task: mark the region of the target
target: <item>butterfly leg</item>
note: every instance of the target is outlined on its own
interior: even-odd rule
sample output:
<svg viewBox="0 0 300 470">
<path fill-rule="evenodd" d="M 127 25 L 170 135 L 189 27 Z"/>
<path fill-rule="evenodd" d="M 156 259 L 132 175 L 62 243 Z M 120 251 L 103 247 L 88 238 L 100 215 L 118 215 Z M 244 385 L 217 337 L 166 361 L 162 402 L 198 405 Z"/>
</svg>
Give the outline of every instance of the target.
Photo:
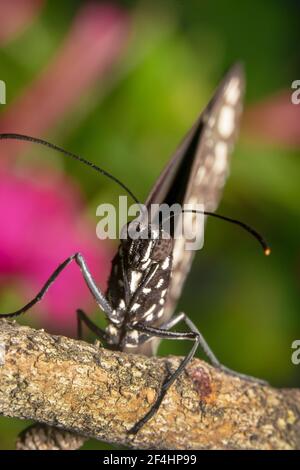
<svg viewBox="0 0 300 470">
<path fill-rule="evenodd" d="M 186 318 L 186 314 L 182 312 L 177 315 L 172 316 L 169 320 L 162 324 L 160 326 L 161 329 L 165 329 L 168 330 L 175 326 L 179 323 Z"/>
<path fill-rule="evenodd" d="M 108 316 L 112 313 L 112 309 L 101 290 L 97 287 L 89 270 L 84 259 L 80 253 L 76 253 L 68 258 L 62 263 L 59 265 L 46 282 L 36 297 L 20 309 L 10 313 L 4 314 L 0 314 L 0 317 L 9 318 L 21 315 L 21 314 L 25 313 L 41 300 L 47 292 L 50 287 L 54 282 L 59 275 L 69 264 L 75 260 L 79 267 L 82 273 L 86 283 L 96 302 L 103 310 Z"/>
<path fill-rule="evenodd" d="M 267 382 L 261 379 L 256 378 L 245 374 L 240 373 L 229 368 L 225 366 L 219 361 L 214 353 L 203 336 L 194 324 L 195 331 L 197 331 L 199 339 L 199 344 L 203 351 L 210 361 L 213 366 L 229 374 L 240 378 L 245 380 L 262 384 L 267 384 Z M 162 327 L 160 328 L 167 329 L 171 328 L 183 320 L 187 323 L 188 317 L 183 312 L 173 317 L 167 322 L 160 326 Z"/>
<path fill-rule="evenodd" d="M 136 434 L 141 428 L 145 424 L 152 418 L 159 408 L 163 399 L 171 385 L 172 385 L 193 357 L 199 345 L 199 336 L 195 326 L 189 318 L 184 318 L 191 331 L 189 332 L 172 332 L 165 329 L 149 327 L 141 323 L 134 325 L 133 329 L 151 336 L 156 336 L 165 339 L 190 340 L 194 341 L 194 344 L 190 351 L 173 374 L 167 377 L 161 388 L 160 394 L 152 407 L 147 414 L 136 423 L 129 431 L 130 434 Z"/>
<path fill-rule="evenodd" d="M 218 368 L 222 368 L 223 367 L 215 355 L 211 349 L 203 336 L 200 332 L 195 325 L 193 325 L 194 329 L 194 330 L 197 334 L 199 339 L 199 344 L 206 355 L 209 359 L 212 364 L 213 365 Z M 174 316 L 169 320 L 163 324 L 162 324 L 160 328 L 168 330 L 182 321 L 185 321 L 186 325 L 187 323 L 192 321 L 186 316 L 186 314 L 182 312 L 181 313 L 175 316 Z"/>
<path fill-rule="evenodd" d="M 82 326 L 84 323 L 88 328 L 89 330 L 96 334 L 97 337 L 101 340 L 106 341 L 107 339 L 107 335 L 105 331 L 100 328 L 93 322 L 90 319 L 83 310 L 79 309 L 76 310 L 77 320 L 77 336 L 79 340 L 83 339 L 83 335 Z"/>
<path fill-rule="evenodd" d="M 234 371 L 221 364 L 198 329 L 190 319 L 183 312 L 173 317 L 159 328 L 154 328 L 140 323 L 133 326 L 132 328 L 145 334 L 146 335 L 159 337 L 163 339 L 194 340 L 194 344 L 189 353 L 181 363 L 175 372 L 169 377 L 165 381 L 162 386 L 160 395 L 157 400 L 147 414 L 136 423 L 128 433 L 136 434 L 146 422 L 153 417 L 158 410 L 163 399 L 170 387 L 192 359 L 199 345 L 200 345 L 207 356 L 210 360 L 213 366 L 231 375 L 236 376 L 245 380 L 263 384 L 263 385 L 267 383 L 265 381 Z M 186 333 L 182 333 L 169 331 L 169 329 L 178 324 L 180 321 L 184 321 L 191 331 Z"/>
</svg>

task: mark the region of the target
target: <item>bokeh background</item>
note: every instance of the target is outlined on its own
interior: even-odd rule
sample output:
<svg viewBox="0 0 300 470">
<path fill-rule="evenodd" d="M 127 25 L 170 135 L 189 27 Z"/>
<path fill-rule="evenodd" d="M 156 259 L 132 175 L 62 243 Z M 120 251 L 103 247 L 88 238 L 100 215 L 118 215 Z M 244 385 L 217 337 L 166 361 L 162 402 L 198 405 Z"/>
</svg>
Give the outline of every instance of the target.
<svg viewBox="0 0 300 470">
<path fill-rule="evenodd" d="M 0 131 L 26 133 L 47 139 L 96 162 L 120 178 L 143 200 L 151 186 L 178 143 L 208 100 L 227 68 L 237 60 L 244 62 L 247 80 L 246 104 L 241 135 L 232 160 L 231 174 L 218 212 L 250 223 L 264 234 L 272 247 L 272 257 L 265 258 L 256 242 L 234 226 L 215 220 L 208 220 L 204 250 L 198 253 L 178 307 L 190 315 L 222 362 L 234 369 L 265 378 L 275 386 L 300 386 L 300 366 L 291 364 L 292 342 L 300 337 L 299 292 L 300 276 L 300 208 L 300 105 L 291 105 L 291 82 L 300 78 L 298 36 L 299 3 L 291 0 L 213 1 L 166 1 L 89 2 L 85 1 L 55 2 L 39 0 L 0 0 L 0 77 L 7 85 L 7 105 L 0 105 Z M 59 262 L 78 249 L 85 255 L 99 284 L 104 288 L 116 244 L 96 240 L 96 206 L 104 201 L 117 204 L 121 189 L 110 181 L 53 152 L 22 143 L 0 142 L 0 312 L 7 312 L 19 307 L 32 297 Z M 51 290 L 43 303 L 18 321 L 62 334 L 75 335 L 75 309 L 82 306 L 102 326 L 104 321 L 93 303 L 76 267 L 70 267 Z M 14 448 L 15 435 L 29 423 L 7 418 L 0 418 L 0 449 Z M 165 341 L 160 348 L 159 354 L 185 354 L 189 345 Z M 106 444 L 90 441 L 83 448 L 110 448 Z"/>
</svg>

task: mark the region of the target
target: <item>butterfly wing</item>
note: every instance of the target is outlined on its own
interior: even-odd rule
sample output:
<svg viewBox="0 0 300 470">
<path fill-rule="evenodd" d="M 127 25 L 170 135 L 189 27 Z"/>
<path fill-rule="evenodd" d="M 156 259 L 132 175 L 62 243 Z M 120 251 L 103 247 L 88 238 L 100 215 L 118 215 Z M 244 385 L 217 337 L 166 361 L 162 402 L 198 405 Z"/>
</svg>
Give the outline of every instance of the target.
<svg viewBox="0 0 300 470">
<path fill-rule="evenodd" d="M 235 65 L 229 72 L 221 83 L 207 106 L 181 144 L 161 174 L 153 188 L 146 202 L 148 209 L 153 202 L 157 204 L 166 203 L 170 205 L 175 203 L 184 204 L 204 204 L 205 211 L 213 211 L 217 208 L 225 181 L 229 171 L 229 159 L 238 131 L 244 92 L 244 79 L 243 68 L 239 65 Z M 172 316 L 194 257 L 195 251 L 185 250 L 185 238 L 174 239 L 173 262 L 172 272 L 164 314 L 161 322 L 165 321 Z M 154 340 L 144 345 L 143 352 L 150 354 L 158 343 Z"/>
</svg>

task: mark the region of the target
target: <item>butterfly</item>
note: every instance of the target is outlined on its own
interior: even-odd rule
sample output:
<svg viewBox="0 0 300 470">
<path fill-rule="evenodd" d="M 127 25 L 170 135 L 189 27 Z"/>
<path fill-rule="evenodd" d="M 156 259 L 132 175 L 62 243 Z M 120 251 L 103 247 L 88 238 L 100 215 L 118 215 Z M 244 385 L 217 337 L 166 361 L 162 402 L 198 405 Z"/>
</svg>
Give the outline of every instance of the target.
<svg viewBox="0 0 300 470">
<path fill-rule="evenodd" d="M 175 314 L 175 309 L 192 263 L 195 251 L 185 249 L 185 235 L 175 239 L 171 232 L 165 237 L 160 224 L 144 222 L 142 217 L 131 222 L 137 227 L 138 236 L 133 238 L 129 237 L 129 225 L 125 226 L 125 235 L 113 260 L 106 293 L 102 292 L 96 284 L 82 254 L 76 252 L 59 265 L 49 278 L 36 297 L 22 308 L 14 312 L 2 315 L 7 318 L 17 316 L 27 311 L 43 298 L 50 286 L 67 266 L 74 261 L 78 264 L 87 285 L 97 304 L 105 314 L 109 324 L 105 330 L 100 329 L 82 310 L 77 310 L 78 336 L 82 338 L 82 326 L 85 325 L 112 348 L 119 350 L 154 355 L 159 339 L 185 339 L 193 342 L 193 346 L 176 371 L 166 377 L 156 401 L 149 411 L 137 421 L 128 432 L 135 434 L 155 414 L 169 388 L 191 360 L 200 344 L 213 365 L 238 376 L 249 377 L 230 370 L 221 364 L 212 351 L 196 326 L 185 313 Z M 181 204 L 179 205 L 203 203 L 206 214 L 214 215 L 229 171 L 229 159 L 238 133 L 245 85 L 243 70 L 240 65 L 235 65 L 228 73 L 216 90 L 212 98 L 180 145 L 155 183 L 145 203 L 146 211 L 150 211 L 153 204 Z M 19 139 L 44 145 L 61 152 L 86 164 L 117 182 L 135 201 L 139 202 L 130 190 L 118 179 L 96 165 L 78 156 L 40 139 L 16 134 L 0 134 L 0 139 Z M 176 332 L 171 329 L 181 322 L 185 322 L 189 332 Z M 264 247 L 268 251 L 258 234 L 242 223 L 223 217 L 228 220 L 241 225 L 257 237 Z"/>
</svg>

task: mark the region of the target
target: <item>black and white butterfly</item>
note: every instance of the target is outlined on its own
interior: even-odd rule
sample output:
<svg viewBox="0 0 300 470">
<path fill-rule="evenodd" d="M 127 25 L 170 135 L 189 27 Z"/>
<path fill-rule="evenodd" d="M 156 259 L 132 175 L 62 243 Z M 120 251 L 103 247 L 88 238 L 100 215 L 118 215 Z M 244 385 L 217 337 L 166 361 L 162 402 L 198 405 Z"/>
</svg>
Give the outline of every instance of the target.
<svg viewBox="0 0 300 470">
<path fill-rule="evenodd" d="M 27 311 L 41 299 L 58 276 L 71 262 L 75 261 L 79 266 L 87 285 L 100 309 L 104 312 L 108 321 L 108 325 L 105 331 L 96 326 L 82 310 L 77 311 L 79 336 L 81 336 L 83 323 L 113 348 L 134 353 L 141 352 L 150 355 L 154 353 L 159 339 L 186 339 L 194 342 L 190 352 L 174 373 L 166 378 L 156 402 L 147 413 L 133 427 L 130 432 L 135 433 L 152 417 L 159 407 L 168 389 L 193 357 L 200 344 L 213 365 L 234 374 L 240 375 L 221 365 L 197 328 L 185 313 L 175 314 L 176 305 L 192 263 L 194 252 L 186 249 L 184 236 L 178 239 L 164 238 L 160 225 L 146 224 L 138 220 L 141 237 L 122 239 L 117 253 L 112 263 L 107 292 L 103 293 L 97 286 L 82 255 L 78 253 L 71 256 L 58 267 L 35 298 L 21 309 L 2 316 L 7 317 L 16 316 Z M 229 159 L 238 131 L 244 91 L 244 78 L 241 66 L 235 65 L 221 83 L 207 106 L 181 144 L 154 185 L 146 202 L 146 206 L 149 211 L 152 204 L 203 204 L 206 212 L 215 212 L 229 169 Z M 0 139 L 19 139 L 47 145 L 87 164 L 118 182 L 130 195 L 134 197 L 125 185 L 100 168 L 77 156 L 41 140 L 17 134 L 0 134 Z M 189 332 L 176 332 L 171 329 L 184 320 Z M 142 237 L 146 230 L 148 237 Z"/>
</svg>

